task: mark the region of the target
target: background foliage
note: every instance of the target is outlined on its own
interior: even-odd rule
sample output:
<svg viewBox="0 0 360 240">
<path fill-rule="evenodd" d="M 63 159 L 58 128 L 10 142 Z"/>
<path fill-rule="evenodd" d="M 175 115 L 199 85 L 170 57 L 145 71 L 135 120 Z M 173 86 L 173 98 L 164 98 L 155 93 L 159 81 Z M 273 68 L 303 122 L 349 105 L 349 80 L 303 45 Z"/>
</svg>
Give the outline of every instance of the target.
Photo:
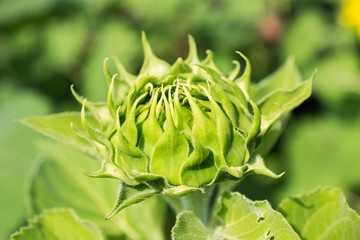
<svg viewBox="0 0 360 240">
<path fill-rule="evenodd" d="M 206 48 L 213 50 L 221 68 L 229 71 L 232 59 L 238 59 L 235 50 L 241 50 L 252 62 L 253 80 L 257 81 L 281 65 L 289 55 L 293 55 L 304 77 L 308 78 L 317 67 L 313 96 L 295 111 L 283 136 L 270 154 L 265 159 L 268 165 L 277 172 L 287 171 L 279 181 L 259 176 L 250 176 L 238 185 L 238 190 L 254 201 L 267 199 L 275 206 L 285 197 L 322 186 L 330 185 L 343 188 L 351 207 L 360 211 L 360 147 L 360 62 L 359 37 L 355 31 L 342 24 L 340 17 L 342 1 L 338 0 L 299 1 L 293 0 L 270 1 L 222 0 L 205 1 L 177 0 L 170 1 L 160 0 L 144 1 L 121 0 L 86 1 L 48 0 L 2 0 L 0 4 L 0 185 L 1 189 L 0 208 L 2 213 L 0 217 L 0 239 L 5 239 L 20 226 L 24 225 L 29 213 L 46 207 L 49 202 L 28 202 L 31 188 L 40 189 L 29 171 L 41 170 L 40 177 L 46 178 L 56 164 L 63 164 L 49 151 L 52 147 L 38 144 L 40 137 L 12 120 L 29 116 L 80 108 L 73 98 L 69 88 L 73 83 L 79 92 L 93 100 L 105 99 L 106 91 L 102 69 L 103 59 L 115 54 L 131 72 L 138 72 L 142 62 L 140 31 L 145 30 L 155 52 L 162 58 L 172 63 L 179 56 L 185 57 L 187 53 L 187 34 L 193 35 L 197 42 L 200 54 L 204 57 Z M 91 219 L 94 213 L 90 212 L 84 215 Z M 57 148 L 53 151 L 67 152 Z M 143 234 L 138 228 L 133 231 Z M 77 189 L 78 195 L 85 194 Z"/>
</svg>

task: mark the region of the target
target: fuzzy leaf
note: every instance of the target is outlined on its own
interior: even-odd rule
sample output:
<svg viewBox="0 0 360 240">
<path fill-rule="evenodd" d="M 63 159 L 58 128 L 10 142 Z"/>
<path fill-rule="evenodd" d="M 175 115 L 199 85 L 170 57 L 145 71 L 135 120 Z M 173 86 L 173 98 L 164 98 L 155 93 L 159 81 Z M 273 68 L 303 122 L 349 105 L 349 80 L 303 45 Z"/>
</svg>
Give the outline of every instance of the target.
<svg viewBox="0 0 360 240">
<path fill-rule="evenodd" d="M 221 225 L 216 227 L 214 231 L 208 230 L 194 214 L 190 212 L 183 212 L 178 215 L 176 223 L 172 231 L 172 236 L 173 240 L 181 240 L 204 239 L 208 240 L 213 239 L 224 239 L 244 240 L 265 239 L 288 240 L 300 240 L 300 238 L 280 213 L 273 210 L 267 201 L 251 201 L 244 196 L 238 193 L 226 193 L 220 198 L 219 205 L 218 216 L 221 221 Z"/>
<path fill-rule="evenodd" d="M 191 212 L 185 211 L 184 211 L 179 214 L 178 214 L 177 218 L 176 223 L 172 230 L 172 239 L 175 240 L 206 240 L 210 239 L 210 234 L 206 229 L 199 219 Z"/>
<path fill-rule="evenodd" d="M 234 239 L 248 240 L 259 239 L 264 239 L 273 237 L 278 240 L 283 240 L 300 239 L 291 227 L 286 221 L 281 214 L 273 210 L 267 201 L 252 201 L 238 193 L 225 193 L 220 200 L 220 207 L 218 213 L 218 217 L 222 220 L 222 225 L 216 229 L 214 234 L 218 237 L 225 237 L 230 236 Z"/>
<path fill-rule="evenodd" d="M 25 227 L 20 228 L 20 230 L 11 236 L 11 240 L 34 240 L 32 239 L 41 240 L 55 239 L 62 240 L 72 239 L 85 240 L 100 240 L 104 239 L 104 238 L 98 228 L 93 224 L 82 220 L 77 216 L 73 210 L 67 209 L 55 209 L 53 210 L 46 210 L 43 214 L 36 216 L 29 221 L 29 225 Z"/>
<path fill-rule="evenodd" d="M 324 188 L 286 199 L 279 204 L 279 210 L 298 233 L 302 239 L 320 239 L 333 240 L 342 239 L 353 240 L 360 239 L 360 218 L 358 214 L 349 207 L 341 190 L 334 188 Z"/>
</svg>

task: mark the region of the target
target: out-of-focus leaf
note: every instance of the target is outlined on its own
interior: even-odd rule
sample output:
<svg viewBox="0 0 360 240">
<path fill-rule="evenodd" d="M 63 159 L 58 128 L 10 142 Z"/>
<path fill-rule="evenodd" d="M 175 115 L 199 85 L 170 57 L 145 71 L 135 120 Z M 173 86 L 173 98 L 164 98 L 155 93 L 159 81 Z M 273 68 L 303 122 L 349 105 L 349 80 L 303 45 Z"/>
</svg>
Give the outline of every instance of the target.
<svg viewBox="0 0 360 240">
<path fill-rule="evenodd" d="M 282 190 L 278 195 L 280 199 L 297 193 L 313 189 L 319 186 L 330 185 L 340 187 L 345 191 L 349 190 L 352 186 L 360 181 L 360 177 L 358 169 L 360 168 L 360 162 L 358 157 L 360 154 L 359 141 L 360 143 L 360 134 L 359 119 L 349 120 L 343 120 L 333 116 L 325 115 L 324 117 L 316 118 L 304 118 L 299 121 L 294 122 L 294 126 L 288 130 L 283 141 L 287 143 L 284 146 L 285 155 L 283 156 L 288 164 L 286 177 L 286 184 Z"/>
<path fill-rule="evenodd" d="M 279 205 L 279 210 L 298 233 L 302 239 L 319 239 L 336 240 L 340 239 L 355 240 L 360 238 L 360 218 L 355 211 L 350 208 L 349 207 L 341 190 L 332 188 L 324 188 L 286 199 Z"/>
<path fill-rule="evenodd" d="M 84 94 L 91 100 L 97 101 L 106 99 L 107 93 L 107 87 L 105 83 L 106 81 L 101 67 L 106 56 L 107 57 L 111 58 L 113 54 L 125 65 L 126 69 L 134 71 L 137 64 L 133 64 L 135 59 L 140 59 L 141 53 L 138 47 L 140 45 L 137 32 L 132 29 L 124 23 L 116 21 L 108 21 L 99 32 L 94 40 L 93 50 L 85 67 L 84 76 Z M 112 74 L 116 74 L 115 68 L 110 71 Z"/>
<path fill-rule="evenodd" d="M 341 52 L 329 56 L 318 62 L 318 67 L 319 71 L 316 78 L 316 81 L 314 81 L 314 93 L 322 100 L 324 104 L 333 106 L 338 103 L 345 98 L 350 94 L 356 94 L 360 100 L 360 80 L 359 57 L 353 54 L 353 52 Z M 342 108 L 346 108 L 348 106 L 339 106 Z"/>
<path fill-rule="evenodd" d="M 88 30 L 86 26 L 87 22 L 81 17 L 71 18 L 65 21 L 52 21 L 48 23 L 41 33 L 43 34 L 44 42 L 44 47 L 42 59 L 42 67 L 47 66 L 53 71 L 60 71 L 68 70 L 76 66 L 80 66 L 82 65 L 79 61 L 82 53 L 87 45 L 86 35 Z"/>
<path fill-rule="evenodd" d="M 320 12 L 313 11 L 301 14 L 297 17 L 290 27 L 289 30 L 285 36 L 284 51 L 286 55 L 293 55 L 299 64 L 302 65 L 309 60 L 314 57 L 319 50 L 323 50 L 327 45 L 327 39 L 322 36 L 328 36 L 328 30 L 326 27 L 326 23 Z"/>
<path fill-rule="evenodd" d="M 89 222 L 81 220 L 75 213 L 75 212 L 69 209 L 55 209 L 51 210 L 46 210 L 43 214 L 36 216 L 32 219 L 30 219 L 28 226 L 22 228 L 11 236 L 11 240 L 46 240 L 50 239 L 65 240 L 71 239 L 84 240 L 103 240 L 104 238 L 98 228 L 93 224 Z"/>
<path fill-rule="evenodd" d="M 171 1 L 155 0 L 150 2 L 148 1 L 137 1 L 125 0 L 124 2 L 123 0 L 124 7 L 128 8 L 132 13 L 133 14 L 137 17 L 147 21 L 151 20 L 154 21 L 159 20 L 163 21 L 166 19 L 172 19 L 173 15 L 172 14 L 176 13 L 183 3 L 182 1 L 176 0 Z M 154 7 L 159 10 L 157 11 L 149 11 L 149 9 L 153 8 Z"/>
<path fill-rule="evenodd" d="M 115 235 L 124 235 L 130 239 L 138 240 L 143 239 L 163 239 L 163 232 L 162 228 L 164 224 L 165 210 L 165 204 L 158 198 L 154 197 L 143 202 L 126 208 L 109 220 L 104 220 L 104 216 L 114 208 L 113 203 L 118 191 L 119 181 L 112 179 L 98 179 L 90 178 L 81 173 L 80 166 L 83 166 L 84 171 L 92 172 L 96 168 L 100 168 L 100 163 L 81 154 L 65 147 L 53 144 L 43 144 L 42 148 L 45 153 L 45 159 L 39 163 L 32 175 L 29 191 L 30 197 L 30 205 L 34 213 L 40 213 L 43 209 L 55 207 L 65 207 L 72 208 L 78 213 L 81 218 L 88 219 L 97 224 L 106 234 Z M 141 215 L 141 221 L 138 220 Z"/>
<path fill-rule="evenodd" d="M 310 72 L 317 64 L 317 60 L 321 53 L 330 48 L 334 48 L 340 46 L 346 46 L 354 43 L 353 34 L 345 29 L 326 21 L 327 18 L 322 11 L 315 10 L 310 11 L 305 11 L 301 12 L 290 26 L 284 38 L 284 55 L 286 56 L 290 55 L 294 56 L 298 64 L 302 67 L 306 67 L 310 68 Z"/>
<path fill-rule="evenodd" d="M 49 1 L 45 0 L 35 0 L 31 2 L 29 2 L 25 0 L 15 1 L 8 0 L 4 0 L 0 2 L 0 23 L 8 22 L 16 20 L 20 20 L 21 18 L 32 17 L 38 15 L 36 14 L 41 14 L 49 10 L 53 3 Z"/>
<path fill-rule="evenodd" d="M 190 212 L 184 212 L 179 214 L 177 221 L 172 231 L 172 236 L 174 240 L 211 239 L 237 239 L 242 240 L 265 239 L 272 239 L 285 240 L 300 239 L 296 233 L 281 214 L 272 209 L 270 205 L 267 201 L 251 201 L 241 194 L 233 192 L 235 193 L 225 193 L 221 198 L 219 204 L 218 216 L 222 223 L 213 231 L 206 229 L 202 223 Z"/>
<path fill-rule="evenodd" d="M 50 112 L 49 100 L 39 94 L 17 88 L 9 84 L 2 83 L 0 86 L 0 167 L 0 193 L 1 191 L 0 206 L 1 211 L 0 218 L 0 239 L 7 239 L 11 232 L 25 219 L 24 204 L 24 196 L 23 192 L 24 184 L 24 178 L 37 153 L 33 144 L 33 140 L 36 134 L 24 126 L 12 120 L 35 114 L 44 114 Z"/>
<path fill-rule="evenodd" d="M 0 50 L 2 54 L 0 56 L 0 69 L 4 69 L 6 72 L 6 67 L 11 59 L 16 58 L 22 57 L 28 55 L 32 51 L 37 39 L 36 31 L 33 26 L 29 25 L 30 26 L 24 26 L 21 31 L 16 32 L 12 32 L 8 34 L 3 34 L 0 38 Z"/>
</svg>

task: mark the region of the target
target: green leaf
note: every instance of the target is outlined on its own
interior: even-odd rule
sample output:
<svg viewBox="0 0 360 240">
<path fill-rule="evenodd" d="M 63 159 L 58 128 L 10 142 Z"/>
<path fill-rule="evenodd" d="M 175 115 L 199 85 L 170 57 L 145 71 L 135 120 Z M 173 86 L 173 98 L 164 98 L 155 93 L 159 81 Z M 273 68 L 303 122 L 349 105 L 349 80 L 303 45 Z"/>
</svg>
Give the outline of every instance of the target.
<svg viewBox="0 0 360 240">
<path fill-rule="evenodd" d="M 0 87 L 0 151 L 0 191 L 1 195 L 0 202 L 0 239 L 8 239 L 9 235 L 17 228 L 19 223 L 23 222 L 26 218 L 24 202 L 24 190 L 25 177 L 31 165 L 34 161 L 38 152 L 34 145 L 34 138 L 41 138 L 36 133 L 27 127 L 20 124 L 13 120 L 26 117 L 30 115 L 39 114 L 47 114 L 50 110 L 49 99 L 37 93 L 29 91 L 1 82 Z"/>
<path fill-rule="evenodd" d="M 288 167 L 286 170 L 290 174 L 286 174 L 286 184 L 275 198 L 281 200 L 288 196 L 313 189 L 319 186 L 325 186 L 329 185 L 338 187 L 348 193 L 360 180 L 360 175 L 358 169 L 360 169 L 360 160 L 359 162 L 360 150 L 359 146 L 360 138 L 360 130 L 359 126 L 360 118 L 357 117 L 352 120 L 333 116 L 328 114 L 323 116 L 301 118 L 294 122 L 293 126 L 287 130 L 283 140 L 286 144 L 282 148 L 283 152 L 281 156 L 275 156 L 279 158 L 283 157 L 282 161 L 288 162 Z"/>
<path fill-rule="evenodd" d="M 336 104 L 342 104 L 341 101 L 352 96 L 352 94 L 359 96 L 360 94 L 360 80 L 359 60 L 359 56 L 353 54 L 355 50 L 350 49 L 347 51 L 340 51 L 327 56 L 322 60 L 317 62 L 318 67 L 319 71 L 316 78 L 316 81 L 314 81 L 314 92 L 322 101 L 322 103 L 331 106 L 336 106 Z M 341 108 L 346 108 L 347 106 L 340 105 Z"/>
<path fill-rule="evenodd" d="M 45 116 L 31 117 L 26 118 L 20 121 L 24 124 L 41 133 L 57 140 L 93 156 L 98 156 L 99 154 L 95 152 L 91 144 L 86 140 L 78 135 L 74 128 L 81 132 L 86 132 L 86 129 L 82 126 L 81 120 L 80 113 L 74 112 L 63 112 L 65 113 L 54 114 Z M 88 117 L 89 123 L 92 119 L 93 125 L 97 125 L 92 118 Z"/>
<path fill-rule="evenodd" d="M 360 217 L 354 210 L 350 209 L 343 194 L 340 189 L 332 188 L 324 188 L 286 199 L 279 204 L 279 210 L 303 239 L 321 239 L 332 240 L 342 239 L 353 240 L 360 239 Z"/>
<path fill-rule="evenodd" d="M 71 239 L 84 240 L 100 240 L 104 239 L 99 229 L 93 224 L 87 221 L 82 220 L 77 216 L 73 210 L 69 209 L 53 209 L 51 210 L 46 210 L 43 214 L 36 216 L 29 221 L 29 225 L 25 227 L 20 228 L 20 230 L 11 236 L 11 240 L 46 240 L 50 239 L 65 240 Z"/>
<path fill-rule="evenodd" d="M 27 190 L 29 195 L 29 206 L 34 213 L 41 213 L 44 209 L 56 207 L 60 207 L 73 208 L 81 218 L 88 219 L 97 224 L 104 233 L 115 236 L 124 235 L 130 239 L 139 240 L 164 239 L 162 227 L 164 222 L 165 204 L 158 197 L 153 197 L 145 201 L 126 208 L 107 221 L 104 220 L 104 216 L 113 209 L 114 203 L 117 197 L 119 185 L 119 181 L 112 179 L 104 179 L 90 178 L 81 173 L 80 166 L 86 171 L 98 169 L 101 163 L 59 144 L 52 144 L 44 143 L 40 145 L 45 156 L 32 171 L 32 176 L 29 181 L 29 186 Z M 141 221 L 137 218 L 141 214 Z"/>
<path fill-rule="evenodd" d="M 248 240 L 267 238 L 271 239 L 271 237 L 278 240 L 285 239 L 283 240 L 300 239 L 281 214 L 272 209 L 270 205 L 267 201 L 251 201 L 241 194 L 233 192 L 235 193 L 225 193 L 220 200 L 218 215 L 223 224 L 215 230 L 215 235 L 223 237 L 230 236 L 236 239 Z"/>
<path fill-rule="evenodd" d="M 302 65 L 312 63 L 319 53 L 329 47 L 330 43 L 328 42 L 335 42 L 332 37 L 332 30 L 326 21 L 325 15 L 319 11 L 320 10 L 315 8 L 311 11 L 304 11 L 299 14 L 294 20 L 291 24 L 287 32 L 284 37 L 284 43 L 282 47 L 285 54 L 294 56 L 299 64 Z M 309 36 L 305 41 L 302 36 Z M 329 36 L 328 38 L 324 38 L 320 36 Z"/>
<path fill-rule="evenodd" d="M 71 19 L 67 19 L 61 22 L 55 21 L 48 22 L 41 31 L 43 35 L 42 39 L 43 41 L 43 55 L 41 59 L 46 67 L 50 67 L 54 71 L 64 72 L 68 69 L 81 63 L 80 59 L 83 49 L 84 44 L 86 44 L 87 30 L 87 23 L 86 18 L 79 14 L 75 17 Z"/>
<path fill-rule="evenodd" d="M 178 215 L 176 223 L 172 231 L 173 240 L 212 239 L 234 239 L 245 240 L 264 239 L 291 240 L 293 239 L 300 240 L 300 238 L 280 213 L 273 210 L 267 201 L 251 201 L 241 194 L 233 192 L 235 193 L 226 193 L 219 199 L 219 207 L 217 215 L 221 221 L 221 224 L 213 230 L 208 230 L 194 214 L 190 212 L 183 212 Z"/>
<path fill-rule="evenodd" d="M 138 38 L 138 32 L 128 26 L 125 22 L 108 19 L 101 29 L 95 35 L 96 39 L 89 54 L 89 57 L 83 70 L 84 72 L 84 89 L 83 94 L 89 99 L 93 101 L 103 101 L 107 95 L 107 86 L 101 65 L 105 57 L 108 57 L 113 55 L 121 56 L 120 61 L 126 66 L 138 66 L 138 62 L 134 60 L 141 56 L 141 51 L 137 47 L 139 43 Z M 109 66 L 108 66 L 112 73 L 115 73 L 116 69 L 109 61 Z M 120 94 L 127 94 L 127 91 L 122 91 L 118 93 L 114 93 L 114 97 Z M 134 67 L 129 70 L 135 70 Z M 93 9 L 98 8 L 98 5 Z"/>
<path fill-rule="evenodd" d="M 210 239 L 210 233 L 196 216 L 191 212 L 187 211 L 184 211 L 179 214 L 178 214 L 177 218 L 176 223 L 172 230 L 172 239 L 175 240 L 205 240 Z"/>
</svg>

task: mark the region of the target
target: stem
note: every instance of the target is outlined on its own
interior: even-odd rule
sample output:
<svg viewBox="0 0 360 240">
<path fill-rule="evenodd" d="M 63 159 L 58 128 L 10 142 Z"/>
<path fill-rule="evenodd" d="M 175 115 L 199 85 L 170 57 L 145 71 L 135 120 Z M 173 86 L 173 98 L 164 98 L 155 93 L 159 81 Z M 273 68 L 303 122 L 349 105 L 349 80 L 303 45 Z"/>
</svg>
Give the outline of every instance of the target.
<svg viewBox="0 0 360 240">
<path fill-rule="evenodd" d="M 172 197 L 164 194 L 161 194 L 161 195 L 165 201 L 169 204 L 176 214 L 180 213 L 183 210 L 181 202 L 179 198 Z"/>
<path fill-rule="evenodd" d="M 208 224 L 209 210 L 210 197 L 212 193 L 214 188 L 210 188 L 207 192 L 203 193 L 193 193 L 185 196 L 180 199 L 182 204 L 183 210 L 191 211 L 206 225 Z"/>
<path fill-rule="evenodd" d="M 238 181 L 226 181 L 222 183 L 214 185 L 211 187 L 206 188 L 204 193 L 192 193 L 184 196 L 180 198 L 173 197 L 166 195 L 162 195 L 166 201 L 172 208 L 176 212 L 174 213 L 178 214 L 183 211 L 192 211 L 195 216 L 200 219 L 205 226 L 212 228 L 216 226 L 217 220 L 216 211 L 218 207 L 218 199 L 225 191 L 230 191 L 237 185 Z"/>
<path fill-rule="evenodd" d="M 167 195 L 163 195 L 164 198 L 167 202 L 172 208 L 175 212 L 177 214 L 181 212 L 182 211 L 192 211 L 196 217 L 200 219 L 207 227 L 209 223 L 210 214 L 209 210 L 211 209 L 210 203 L 214 192 L 214 187 L 210 187 L 212 188 L 207 188 L 205 192 L 203 193 L 192 193 L 184 196 L 180 198 L 172 197 Z"/>
<path fill-rule="evenodd" d="M 210 209 L 209 208 L 209 213 L 210 215 L 209 224 L 211 228 L 215 228 L 217 224 L 218 221 L 217 216 L 217 212 L 219 201 L 219 197 L 224 193 L 228 191 L 232 191 L 239 182 L 240 181 L 227 181 L 220 183 L 217 185 L 218 187 L 217 191 L 215 191 L 215 195 L 213 199 L 214 199 L 213 203 Z"/>
</svg>

